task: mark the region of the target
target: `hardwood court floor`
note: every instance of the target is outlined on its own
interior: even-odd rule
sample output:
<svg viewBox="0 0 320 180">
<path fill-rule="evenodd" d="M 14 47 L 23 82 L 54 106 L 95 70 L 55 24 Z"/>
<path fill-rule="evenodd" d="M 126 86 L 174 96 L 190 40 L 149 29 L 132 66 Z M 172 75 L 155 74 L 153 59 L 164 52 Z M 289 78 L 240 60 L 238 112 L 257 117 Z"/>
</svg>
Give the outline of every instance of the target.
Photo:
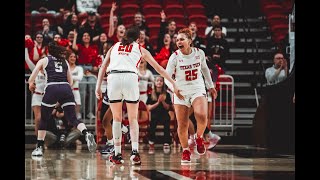
<svg viewBox="0 0 320 180">
<path fill-rule="evenodd" d="M 281 155 L 271 154 L 267 151 L 263 149 L 250 146 L 240 145 L 218 145 L 212 150 L 208 151 L 201 157 L 192 151 L 191 160 L 191 165 L 181 165 L 180 161 L 182 152 L 180 147 L 172 145 L 169 153 L 164 152 L 161 145 L 157 145 L 154 153 L 150 154 L 148 146 L 144 144 L 140 144 L 140 152 L 142 163 L 140 166 L 131 166 L 129 158 L 131 151 L 131 145 L 126 145 L 123 149 L 123 157 L 125 161 L 123 165 L 114 165 L 109 162 L 107 156 L 102 156 L 98 151 L 95 153 L 90 153 L 85 145 L 79 146 L 75 149 L 66 149 L 62 150 L 52 149 L 46 149 L 43 157 L 32 158 L 31 155 L 34 145 L 26 146 L 25 155 L 25 179 L 44 179 L 65 180 L 69 179 L 73 180 L 110 179 L 167 179 L 182 179 L 186 180 L 193 179 L 234 180 L 250 180 L 254 179 L 283 180 L 290 180 L 295 179 L 295 155 Z"/>
</svg>

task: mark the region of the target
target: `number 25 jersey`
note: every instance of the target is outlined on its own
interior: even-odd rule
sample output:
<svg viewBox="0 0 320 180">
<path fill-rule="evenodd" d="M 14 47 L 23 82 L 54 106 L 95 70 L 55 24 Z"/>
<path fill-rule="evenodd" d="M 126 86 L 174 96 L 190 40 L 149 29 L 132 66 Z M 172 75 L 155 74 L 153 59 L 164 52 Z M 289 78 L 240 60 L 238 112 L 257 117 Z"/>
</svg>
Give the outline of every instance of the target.
<svg viewBox="0 0 320 180">
<path fill-rule="evenodd" d="M 166 70 L 169 74 L 170 75 L 175 74 L 175 79 L 177 87 L 181 90 L 181 94 L 184 95 L 192 94 L 196 92 L 205 92 L 205 86 L 201 71 L 202 68 L 207 68 L 204 52 L 200 49 L 192 47 L 191 46 L 192 51 L 191 54 L 187 55 L 182 54 L 180 50 L 175 51 L 170 57 L 167 65 Z"/>
</svg>

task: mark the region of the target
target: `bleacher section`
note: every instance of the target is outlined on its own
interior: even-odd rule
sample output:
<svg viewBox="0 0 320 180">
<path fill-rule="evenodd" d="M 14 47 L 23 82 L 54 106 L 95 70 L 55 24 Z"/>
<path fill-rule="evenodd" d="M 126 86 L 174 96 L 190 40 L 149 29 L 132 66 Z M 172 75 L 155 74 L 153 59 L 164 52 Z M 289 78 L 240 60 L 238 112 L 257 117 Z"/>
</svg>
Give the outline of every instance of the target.
<svg viewBox="0 0 320 180">
<path fill-rule="evenodd" d="M 272 56 L 274 50 L 278 48 L 279 44 L 288 33 L 288 16 L 291 12 L 292 8 L 293 0 L 284 0 L 281 4 L 274 0 L 256 0 L 255 3 L 260 5 L 260 13 L 255 9 L 253 13 L 249 15 L 248 8 L 234 4 L 230 4 L 230 7 L 238 7 L 236 12 L 228 14 L 221 13 L 222 17 L 221 22 L 227 29 L 227 35 L 226 39 L 230 46 L 230 54 L 226 63 L 227 69 L 226 74 L 232 76 L 234 80 L 235 109 L 234 128 L 251 128 L 253 123 L 254 116 L 257 106 L 257 102 L 256 97 L 261 100 L 259 87 L 263 87 L 265 83 L 264 72 L 265 68 L 269 67 L 273 64 Z M 205 38 L 204 31 L 208 23 L 208 19 L 215 13 L 223 12 L 222 6 L 214 6 L 215 12 L 212 12 L 213 4 L 219 1 L 187 0 L 116 0 L 118 7 L 116 13 L 122 18 L 122 22 L 127 26 L 132 24 L 135 12 L 140 11 L 144 16 L 147 24 L 150 30 L 150 40 L 152 45 L 156 46 L 160 24 L 160 12 L 163 8 L 168 19 L 175 19 L 178 29 L 187 26 L 189 22 L 196 21 L 198 28 L 200 37 Z M 51 24 L 60 23 L 63 17 L 55 17 L 48 15 L 31 16 L 30 5 L 30 0 L 26 0 L 25 25 L 25 34 L 33 34 L 38 30 L 40 21 L 44 17 L 49 18 Z M 101 16 L 100 22 L 105 32 L 108 32 L 109 22 L 109 16 L 112 0 L 103 0 L 98 12 Z M 257 88 L 258 95 L 256 96 L 255 89 Z"/>
</svg>

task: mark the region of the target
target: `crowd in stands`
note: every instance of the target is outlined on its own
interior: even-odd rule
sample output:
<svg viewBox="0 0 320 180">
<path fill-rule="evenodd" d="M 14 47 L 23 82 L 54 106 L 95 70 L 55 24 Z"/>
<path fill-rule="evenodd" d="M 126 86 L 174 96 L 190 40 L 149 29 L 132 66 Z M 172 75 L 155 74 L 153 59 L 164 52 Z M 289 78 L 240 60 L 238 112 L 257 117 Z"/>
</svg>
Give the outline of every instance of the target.
<svg viewBox="0 0 320 180">
<path fill-rule="evenodd" d="M 111 46 L 122 39 L 127 28 L 131 26 L 138 26 L 140 30 L 139 44 L 147 49 L 159 64 L 165 69 L 170 55 L 175 52 L 178 48 L 176 44 L 177 33 L 179 29 L 186 27 L 190 28 L 192 32 L 193 46 L 201 49 L 206 52 L 207 63 L 213 76 L 212 79 L 216 80 L 218 75 L 224 72 L 218 70 L 220 67 L 225 69 L 225 61 L 228 57 L 229 51 L 229 47 L 228 42 L 224 39 L 227 35 L 227 31 L 226 27 L 222 26 L 219 15 L 215 15 L 209 19 L 212 23 L 208 24 L 208 19 L 205 15 L 203 6 L 200 2 L 195 6 L 201 17 L 205 17 L 204 20 L 194 21 L 184 7 L 189 6 L 190 9 L 193 5 L 181 0 L 166 1 L 161 4 L 162 1 L 152 0 L 145 1 L 139 0 L 129 0 L 125 6 L 120 0 L 114 2 L 106 0 L 42 0 L 44 1 L 27 0 L 26 4 L 30 3 L 25 13 L 30 15 L 30 19 L 26 20 L 26 24 L 30 23 L 31 27 L 25 31 L 26 38 L 25 45 L 28 51 L 30 60 L 35 64 L 42 58 L 48 55 L 47 44 L 52 41 L 56 41 L 60 45 L 65 47 L 70 51 L 69 62 L 71 66 L 73 74 L 73 78 L 79 81 L 73 89 L 76 96 L 85 97 L 76 99 L 77 103 L 77 118 L 86 118 L 80 115 L 86 109 L 85 116 L 90 119 L 95 118 L 96 101 L 94 91 L 98 71 L 106 53 Z M 146 106 L 151 113 L 150 135 L 149 144 L 155 143 L 154 130 L 158 122 L 163 120 L 165 135 L 165 146 L 172 143 L 168 129 L 170 124 L 170 120 L 174 120 L 174 111 L 172 111 L 171 92 L 167 90 L 163 81 L 156 72 L 146 61 L 142 61 L 139 67 L 140 87 L 141 100 Z M 154 6 L 154 11 L 147 14 L 143 13 L 146 11 L 143 7 L 149 5 L 149 9 Z M 181 14 L 176 14 L 172 13 L 170 8 L 181 8 Z M 26 75 L 31 72 L 30 68 L 26 62 L 25 67 Z M 159 119 L 156 113 L 163 115 L 164 111 L 167 117 Z M 130 8 L 125 8 L 128 3 L 137 5 Z M 84 108 L 84 104 L 89 104 L 87 108 Z M 131 20 L 125 20 L 129 16 Z M 128 9 L 131 9 L 130 14 Z"/>
</svg>

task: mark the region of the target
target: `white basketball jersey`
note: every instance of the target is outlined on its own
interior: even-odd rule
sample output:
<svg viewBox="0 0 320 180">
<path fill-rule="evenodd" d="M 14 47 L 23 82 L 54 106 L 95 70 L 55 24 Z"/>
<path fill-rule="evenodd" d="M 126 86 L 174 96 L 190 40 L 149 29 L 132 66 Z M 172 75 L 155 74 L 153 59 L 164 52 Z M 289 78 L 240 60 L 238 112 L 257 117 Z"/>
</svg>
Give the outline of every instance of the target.
<svg viewBox="0 0 320 180">
<path fill-rule="evenodd" d="M 125 71 L 132 71 L 136 73 L 138 73 L 138 67 L 141 60 L 141 56 L 142 54 L 140 49 L 140 45 L 138 43 L 134 42 L 128 45 L 124 46 L 121 42 L 117 42 L 113 47 L 111 51 L 110 59 L 110 63 L 107 69 L 107 73 L 108 72 L 112 70 Z"/>
<path fill-rule="evenodd" d="M 35 80 L 35 82 L 36 86 L 35 91 L 40 93 L 44 93 L 44 89 L 46 84 L 46 79 L 44 74 L 39 71 L 39 72 Z"/>
<path fill-rule="evenodd" d="M 168 63 L 167 67 L 166 69 L 168 73 L 174 72 L 175 76 L 176 85 L 178 86 L 181 91 L 181 94 L 184 95 L 192 94 L 196 92 L 205 91 L 205 87 L 204 80 L 202 76 L 201 69 L 205 62 L 205 56 L 204 52 L 200 49 L 192 47 L 192 53 L 188 55 L 186 55 L 182 54 L 180 50 L 175 51 L 170 57 Z"/>
<path fill-rule="evenodd" d="M 146 73 L 144 75 L 139 72 L 138 74 L 139 78 L 139 88 L 140 92 L 146 92 L 148 89 L 148 83 L 150 82 L 154 82 L 154 77 L 151 71 L 147 69 L 146 68 Z"/>
</svg>

